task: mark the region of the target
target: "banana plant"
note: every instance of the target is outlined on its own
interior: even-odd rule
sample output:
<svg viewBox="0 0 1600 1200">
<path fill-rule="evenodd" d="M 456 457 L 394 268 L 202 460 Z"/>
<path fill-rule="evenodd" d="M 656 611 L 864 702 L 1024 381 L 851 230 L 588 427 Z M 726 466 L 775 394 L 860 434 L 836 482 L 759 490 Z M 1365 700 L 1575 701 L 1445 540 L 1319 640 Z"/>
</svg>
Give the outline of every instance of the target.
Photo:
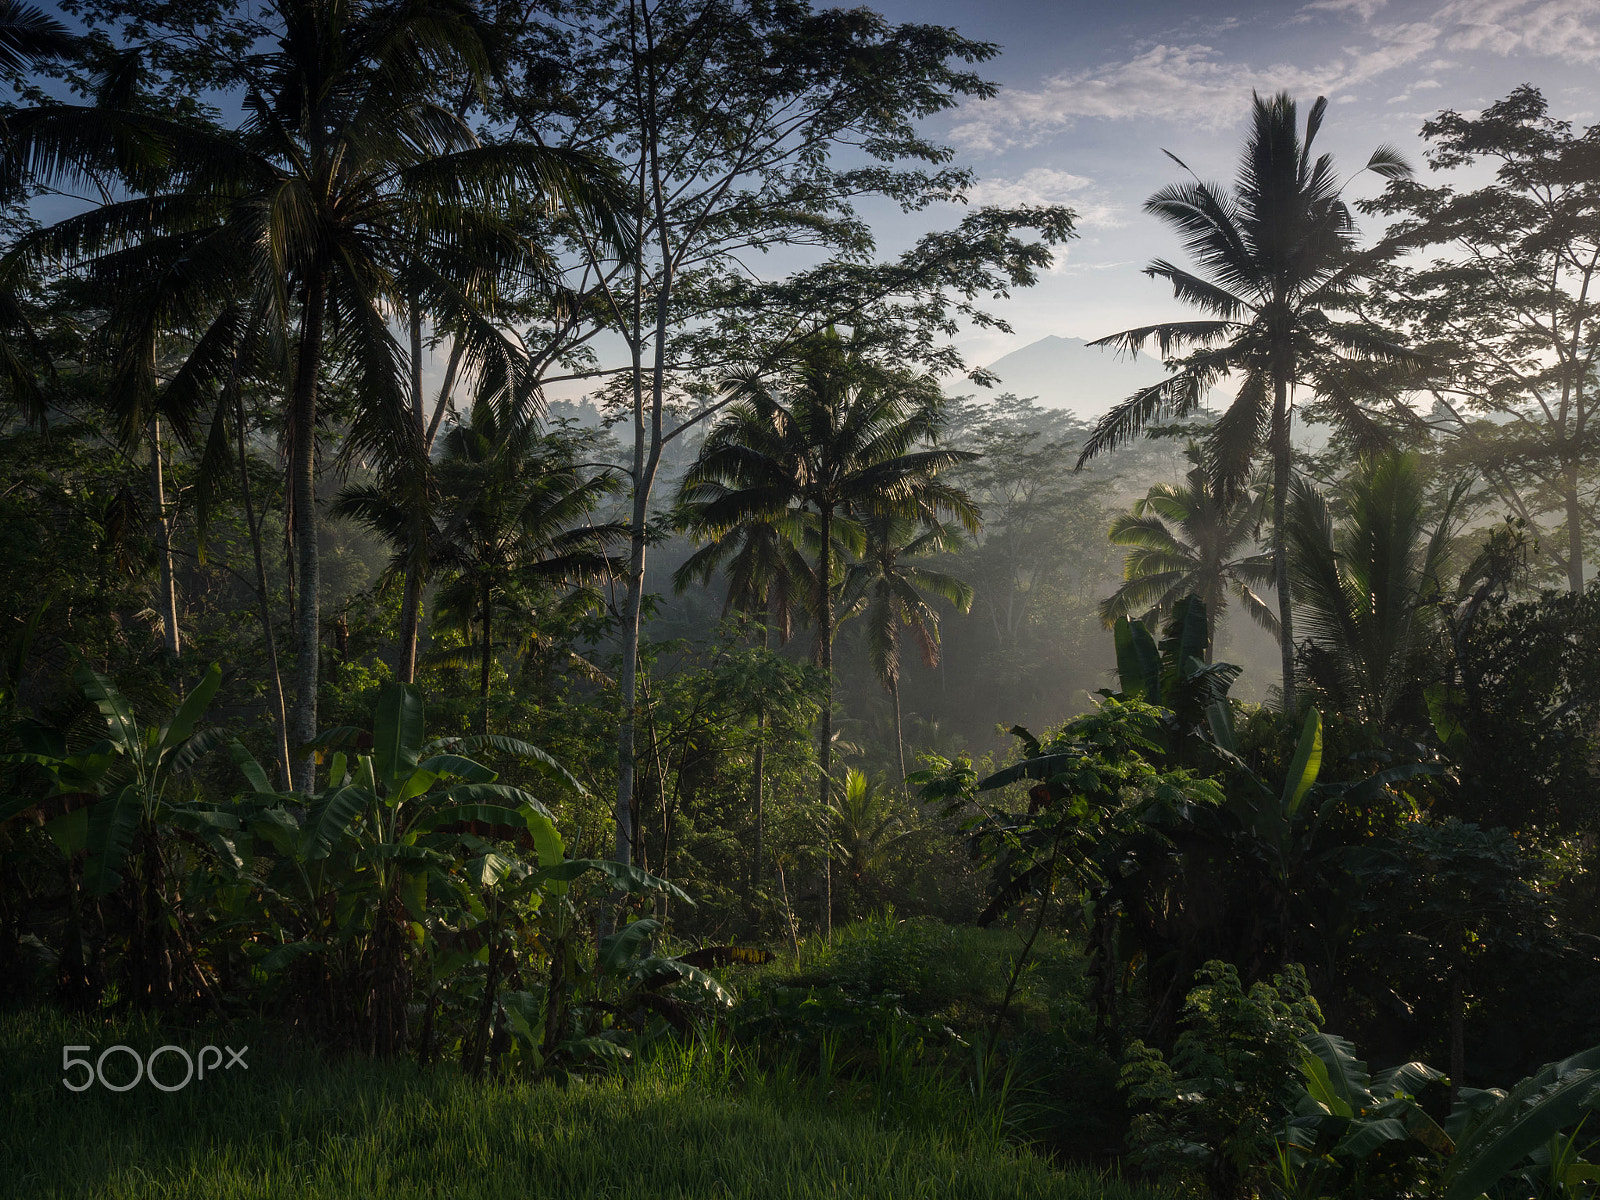
<svg viewBox="0 0 1600 1200">
<path fill-rule="evenodd" d="M 186 930 L 168 895 L 170 878 L 179 864 L 178 841 L 200 850 L 226 874 L 236 874 L 244 863 L 236 845 L 241 825 L 229 810 L 185 795 L 180 781 L 206 753 L 223 742 L 221 731 L 197 728 L 221 683 L 221 668 L 214 663 L 164 725 L 141 725 L 125 695 L 106 677 L 80 662 L 73 679 L 104 722 L 104 736 L 82 751 L 69 754 L 64 733 L 31 723 L 21 731 L 30 750 L 5 756 L 4 761 L 31 769 L 47 782 L 46 793 L 0 798 L 0 821 L 28 818 L 43 826 L 65 861 L 73 881 L 71 921 L 81 935 L 83 905 L 125 890 L 133 918 L 127 949 L 128 983 L 135 1003 L 146 1004 L 169 998 L 180 970 L 205 982 L 194 962 L 194 946 L 170 941 L 172 933 Z M 174 949 L 187 967 L 173 961 Z"/>
<path fill-rule="evenodd" d="M 1427 1195 L 1439 1200 L 1482 1200 L 1486 1197 L 1592 1197 L 1600 1191 L 1600 1165 L 1588 1160 L 1596 1143 L 1581 1136 L 1586 1119 L 1600 1106 L 1600 1046 L 1542 1068 L 1507 1092 L 1497 1089 L 1460 1089 L 1447 1118 L 1438 1122 L 1427 1110 L 1447 1094 L 1450 1082 L 1440 1071 L 1414 1061 L 1370 1077 L 1348 1041 L 1320 1031 L 1302 1038 L 1304 1087 L 1291 1115 L 1278 1130 L 1280 1189 L 1285 1195 L 1349 1194 L 1358 1185 L 1396 1195 Z"/>
</svg>

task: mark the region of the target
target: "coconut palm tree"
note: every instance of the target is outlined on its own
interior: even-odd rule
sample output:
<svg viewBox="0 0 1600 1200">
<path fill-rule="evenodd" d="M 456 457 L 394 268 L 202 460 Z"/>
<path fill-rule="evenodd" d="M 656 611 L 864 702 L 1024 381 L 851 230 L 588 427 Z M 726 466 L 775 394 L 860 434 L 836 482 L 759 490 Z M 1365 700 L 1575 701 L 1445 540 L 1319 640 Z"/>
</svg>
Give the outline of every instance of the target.
<svg viewBox="0 0 1600 1200">
<path fill-rule="evenodd" d="M 857 768 L 848 768 L 837 807 L 831 812 L 831 850 L 840 861 L 849 893 L 859 898 L 879 882 L 897 849 L 916 836 L 918 831 L 902 796 L 896 791 L 884 787 L 882 778 L 870 778 Z"/>
<path fill-rule="evenodd" d="M 267 9 L 279 32 L 277 43 L 237 64 L 243 121 L 233 130 L 198 127 L 133 104 L 47 105 L 12 116 L 5 174 L 57 182 L 91 181 L 124 198 L 63 221 L 29 240 L 28 253 L 87 264 L 96 283 L 128 299 L 117 316 L 123 348 L 112 390 L 133 398 L 120 406 L 124 424 L 142 430 L 155 392 L 153 344 L 166 330 L 192 331 L 188 395 L 203 399 L 237 366 L 241 331 L 266 325 L 286 365 L 285 431 L 297 651 L 290 739 L 304 747 L 316 736 L 319 619 L 316 481 L 320 390 L 329 375 L 346 379 L 360 400 L 343 453 L 378 461 L 396 476 L 426 469 L 405 381 L 409 366 L 389 324 L 413 305 L 475 336 L 471 356 L 483 369 L 514 375 L 518 353 L 482 315 L 505 272 L 536 275 L 549 261 L 517 231 L 524 205 L 554 201 L 591 222 L 615 245 L 627 242 L 611 215 L 626 203 L 604 162 L 590 155 L 523 144 L 482 146 L 456 108 L 438 99 L 442 80 L 472 88 L 486 79 L 488 60 L 475 4 L 388 0 L 275 0 Z M 311 789 L 316 762 L 309 755 L 296 762 L 295 786 Z M 186 422 L 170 409 L 165 414 L 180 437 Z"/>
<path fill-rule="evenodd" d="M 1422 689 L 1443 670 L 1439 603 L 1446 595 L 1449 545 L 1462 522 L 1469 480 L 1448 487 L 1436 507 L 1427 502 L 1419 457 L 1414 453 L 1391 452 L 1364 458 L 1338 489 L 1332 502 L 1304 480 L 1297 480 L 1292 496 L 1287 533 L 1293 556 L 1292 584 L 1308 637 L 1300 653 L 1307 681 L 1333 708 L 1379 727 L 1399 721 L 1423 721 Z"/>
<path fill-rule="evenodd" d="M 389 541 L 395 552 L 385 574 L 392 580 L 405 580 L 414 563 L 425 560 L 440 587 L 435 600 L 438 627 L 459 630 L 473 649 L 479 676 L 480 732 L 487 733 L 497 613 L 526 619 L 554 595 L 569 609 L 599 600 L 583 586 L 617 566 L 605 551 L 627 535 L 625 525 L 591 522 L 590 516 L 617 484 L 609 473 L 584 478 L 574 465 L 571 445 L 561 437 L 542 433 L 531 413 L 513 411 L 480 399 L 466 422 L 445 431 L 437 472 L 440 500 L 430 509 L 426 552 L 419 555 L 411 542 L 417 528 L 411 493 L 374 486 L 346 488 L 334 510 L 361 522 Z"/>
<path fill-rule="evenodd" d="M 1196 443 L 1185 451 L 1192 465 L 1182 484 L 1157 484 L 1126 513 L 1116 518 L 1109 529 L 1110 542 L 1130 549 L 1124 561 L 1124 583 L 1100 605 L 1100 618 L 1109 629 L 1120 618 L 1140 617 L 1148 628 L 1159 628 L 1178 601 L 1193 593 L 1205 604 L 1207 631 L 1204 661 L 1212 662 L 1217 630 L 1232 594 L 1256 622 L 1275 636 L 1278 632 L 1278 618 L 1256 591 L 1270 585 L 1274 574 L 1271 555 L 1255 551 L 1269 501 L 1265 491 L 1222 493 L 1213 485 Z"/>
<path fill-rule="evenodd" d="M 910 632 L 927 667 L 936 667 L 940 659 L 939 616 L 927 596 L 944 599 L 961 612 L 970 611 L 974 593 L 970 585 L 954 576 L 915 565 L 905 560 L 931 553 L 960 550 L 964 541 L 958 531 L 937 520 L 923 524 L 896 512 L 868 510 L 859 520 L 866 535 L 862 556 L 846 568 L 841 590 L 840 617 L 864 614 L 869 657 L 876 677 L 892 698 L 898 766 L 902 782 L 906 774 L 899 682 L 901 671 L 900 641 L 902 628 Z"/>
<path fill-rule="evenodd" d="M 1273 466 L 1272 550 L 1281 635 L 1283 704 L 1295 708 L 1293 628 L 1285 525 L 1292 464 L 1290 433 L 1296 388 L 1306 385 L 1335 417 L 1370 439 L 1380 432 L 1360 404 L 1361 397 L 1393 386 L 1390 370 L 1418 362 L 1395 339 L 1360 322 L 1340 323 L 1329 314 L 1353 309 L 1357 286 L 1376 261 L 1356 248 L 1356 228 L 1329 155 L 1312 158 L 1312 147 L 1326 112 L 1322 96 L 1311 107 L 1301 136 L 1295 102 L 1284 92 L 1270 99 L 1253 98 L 1252 124 L 1233 189 L 1195 179 L 1160 189 L 1144 208 L 1177 230 L 1196 265 L 1193 271 L 1157 258 L 1145 273 L 1170 282 L 1176 297 L 1208 313 L 1208 319 L 1168 322 L 1125 331 L 1093 342 L 1135 353 L 1152 341 L 1175 370 L 1167 379 L 1138 391 L 1103 416 L 1084 445 L 1078 466 L 1156 424 L 1198 410 L 1209 388 L 1229 375 L 1239 379 L 1238 393 L 1205 441 L 1212 477 L 1224 491 L 1244 487 L 1253 463 L 1264 450 Z M 1364 168 L 1391 179 L 1410 172 L 1394 150 L 1380 146 Z M 1173 359 L 1177 349 L 1195 347 L 1185 358 Z"/>
<path fill-rule="evenodd" d="M 938 446 L 944 402 L 933 379 L 905 375 L 873 364 L 831 329 L 799 346 L 774 379 L 753 371 L 733 374 L 725 383 L 732 400 L 683 479 L 679 498 L 698 507 L 709 530 L 725 532 L 754 519 L 779 520 L 798 510 L 811 514 L 807 543 L 816 555 L 807 593 L 817 632 L 817 657 L 824 674 L 826 691 L 818 733 L 822 811 L 831 811 L 833 590 L 839 565 L 837 549 L 859 550 L 865 538 L 853 512 L 892 511 L 914 519 L 954 518 L 971 531 L 978 529 L 979 512 L 962 490 L 939 479 L 940 473 L 974 455 Z"/>
</svg>

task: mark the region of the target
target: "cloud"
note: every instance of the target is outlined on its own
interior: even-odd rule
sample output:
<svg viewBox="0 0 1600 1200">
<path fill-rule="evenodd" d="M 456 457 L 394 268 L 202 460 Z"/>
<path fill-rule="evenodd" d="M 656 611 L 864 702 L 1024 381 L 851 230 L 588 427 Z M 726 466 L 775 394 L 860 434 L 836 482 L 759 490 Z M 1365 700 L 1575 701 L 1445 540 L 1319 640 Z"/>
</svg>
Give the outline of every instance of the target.
<svg viewBox="0 0 1600 1200">
<path fill-rule="evenodd" d="M 1387 0 L 1313 0 L 1302 8 L 1293 20 L 1293 23 L 1302 23 L 1310 20 L 1312 14 L 1325 12 L 1358 19 L 1362 23 L 1370 22 L 1373 16 L 1386 5 Z"/>
<path fill-rule="evenodd" d="M 1600 0 L 1449 0 L 1423 21 L 1377 23 L 1384 0 L 1312 0 L 1298 15 L 1333 13 L 1359 22 L 1361 43 L 1336 47 L 1320 65 L 1254 64 L 1229 58 L 1213 44 L 1168 42 L 1147 46 L 1129 58 L 1052 76 L 1035 88 L 1009 89 L 993 99 L 964 105 L 950 136 L 964 150 L 985 153 L 1034 144 L 1083 120 L 1163 120 L 1214 131 L 1231 127 L 1240 119 L 1252 90 L 1263 93 L 1285 90 L 1296 96 L 1326 95 L 1336 101 L 1391 72 L 1407 67 L 1420 76 L 1450 64 L 1442 55 L 1467 53 L 1547 57 L 1580 64 L 1600 63 Z M 1404 97 L 1432 82 L 1408 83 Z"/>
<path fill-rule="evenodd" d="M 969 201 L 975 205 L 1011 206 L 1063 204 L 1072 208 L 1077 215 L 1076 227 L 1080 230 L 1117 228 L 1126 224 L 1126 220 L 1118 206 L 1110 202 L 1092 179 L 1047 167 L 1035 167 L 1016 179 L 983 180 L 968 190 Z"/>
<path fill-rule="evenodd" d="M 1446 27 L 1444 45 L 1452 51 L 1483 51 L 1502 56 L 1533 55 L 1586 65 L 1600 61 L 1600 0 L 1454 0 L 1439 11 L 1438 18 Z"/>
</svg>

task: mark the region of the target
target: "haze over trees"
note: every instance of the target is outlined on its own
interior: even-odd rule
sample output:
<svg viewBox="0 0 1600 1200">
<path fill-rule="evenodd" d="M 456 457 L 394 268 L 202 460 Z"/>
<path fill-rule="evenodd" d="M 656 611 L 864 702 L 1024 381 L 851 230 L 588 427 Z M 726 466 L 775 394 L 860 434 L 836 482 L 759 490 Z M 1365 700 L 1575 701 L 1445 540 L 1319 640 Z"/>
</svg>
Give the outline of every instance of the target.
<svg viewBox="0 0 1600 1200">
<path fill-rule="evenodd" d="M 0 65 L 14 91 L 0 122 L 0 555 L 0 1061 L 38 1141 L 20 1175 L 59 1195 L 295 1189 L 373 1172 L 423 1192 L 464 1167 L 418 1112 L 440 1113 L 551 1193 L 994 1195 L 1512 1199 L 1592 1194 L 1600 1047 L 1600 586 L 1592 582 L 1600 491 L 1593 312 L 1597 132 L 1569 124 L 1531 84 L 1479 112 L 1430 118 L 1425 174 L 1381 148 L 1365 165 L 1387 182 L 1354 212 L 1318 136 L 1338 112 L 1319 97 L 1256 96 L 1233 184 L 1171 183 L 1146 204 L 1190 256 L 1146 269 L 1200 314 L 1101 340 L 1159 352 L 1166 372 L 1095 419 L 988 389 L 951 346 L 964 327 L 1004 328 L 1002 301 L 1047 270 L 1079 222 L 1067 207 L 961 207 L 977 177 L 928 134 L 928 119 L 995 90 L 982 73 L 997 48 L 953 30 L 801 3 L 274 0 L 266 6 L 81 0 L 64 23 L 25 4 L 0 4 Z M 115 1041 L 141 1056 L 245 1035 L 282 1055 L 175 1125 L 159 1108 L 65 1113 L 53 1056 Z M 263 1076 L 321 1108 L 281 1146 L 247 1089 Z M 886 252 L 868 216 L 890 203 L 930 229 Z M 699 1150 L 636 1156 L 629 1123 L 680 1130 Z M 548 1146 L 499 1105 L 509 1096 L 553 1114 Z M 184 1167 L 199 1131 L 228 1152 Z"/>
</svg>

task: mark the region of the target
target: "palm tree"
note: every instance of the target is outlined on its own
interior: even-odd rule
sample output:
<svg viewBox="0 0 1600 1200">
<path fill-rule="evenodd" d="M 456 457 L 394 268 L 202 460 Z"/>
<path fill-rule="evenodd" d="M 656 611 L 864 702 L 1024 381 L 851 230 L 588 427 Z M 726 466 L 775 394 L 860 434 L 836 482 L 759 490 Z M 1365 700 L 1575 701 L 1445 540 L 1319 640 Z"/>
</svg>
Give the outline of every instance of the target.
<svg viewBox="0 0 1600 1200">
<path fill-rule="evenodd" d="M 881 779 L 870 778 L 857 768 L 848 768 L 838 806 L 830 815 L 831 849 L 840 859 L 849 891 L 859 896 L 880 879 L 895 850 L 917 834 L 917 830 L 898 792 L 885 788 Z"/>
<path fill-rule="evenodd" d="M 1145 273 L 1171 282 L 1175 296 L 1210 314 L 1210 319 L 1164 323 L 1125 331 L 1096 341 L 1135 353 L 1152 340 L 1169 361 L 1180 346 L 1196 346 L 1167 379 L 1138 391 L 1104 415 L 1085 444 L 1077 465 L 1128 440 L 1153 424 L 1198 410 L 1209 387 L 1230 374 L 1240 378 L 1238 393 L 1207 438 L 1206 451 L 1214 480 L 1225 491 L 1244 487 L 1254 460 L 1265 450 L 1273 465 L 1273 549 L 1285 709 L 1295 709 L 1293 633 L 1285 523 L 1292 464 L 1290 433 L 1295 389 L 1308 385 L 1336 418 L 1371 439 L 1379 432 L 1357 398 L 1392 385 L 1386 371 L 1417 361 L 1392 338 L 1363 324 L 1335 322 L 1328 313 L 1353 309 L 1356 286 L 1376 261 L 1356 248 L 1356 228 L 1329 155 L 1310 156 L 1327 107 L 1322 96 L 1311 106 L 1301 138 L 1295 102 L 1284 92 L 1269 100 L 1253 97 L 1252 127 L 1232 191 L 1196 179 L 1162 188 L 1144 206 L 1178 231 L 1197 266 L 1193 272 L 1157 258 Z M 1392 179 L 1410 172 L 1392 148 L 1379 147 L 1364 168 Z"/>
<path fill-rule="evenodd" d="M 1297 480 L 1290 507 L 1288 539 L 1294 551 L 1292 583 L 1310 637 L 1300 651 L 1308 683 L 1337 710 L 1379 727 L 1401 720 L 1422 721 L 1421 689 L 1439 673 L 1440 600 L 1444 597 L 1449 544 L 1460 525 L 1469 481 L 1460 482 L 1445 492 L 1431 520 L 1422 478 L 1420 458 L 1414 453 L 1392 452 L 1363 459 L 1339 489 L 1338 502 L 1344 513 L 1337 521 L 1328 499 L 1303 480 Z"/>
<path fill-rule="evenodd" d="M 626 537 L 626 527 L 615 523 L 595 524 L 588 518 L 617 485 L 609 473 L 583 478 L 575 467 L 570 445 L 558 436 L 542 434 L 533 418 L 480 399 L 472 408 L 468 422 L 446 430 L 437 472 L 441 497 L 425 530 L 426 550 L 419 554 L 412 541 L 417 529 L 411 494 L 373 486 L 344 489 L 334 511 L 362 522 L 389 541 L 395 552 L 385 574 L 392 580 L 406 580 L 414 564 L 422 560 L 442 583 L 435 599 L 439 627 L 461 630 L 469 644 L 475 641 L 479 680 L 480 732 L 487 733 L 496 613 L 527 617 L 547 597 L 564 593 L 564 608 L 580 607 L 594 596 L 580 587 L 618 565 L 606 555 L 607 547 Z"/>
<path fill-rule="evenodd" d="M 409 366 L 390 329 L 390 319 L 417 306 L 455 327 L 475 331 L 474 354 L 485 370 L 518 354 L 482 317 L 504 271 L 535 275 L 547 260 L 517 230 L 523 206 L 551 199 L 594 222 L 613 244 L 627 242 L 609 216 L 625 204 L 605 164 L 593 156 L 523 144 L 482 146 L 458 111 L 436 99 L 442 78 L 480 85 L 489 66 L 474 4 L 345 0 L 275 0 L 271 7 L 281 29 L 277 45 L 238 64 L 244 120 L 234 131 L 201 128 L 129 105 L 48 105 L 12 116 L 6 173 L 73 183 L 86 176 L 132 196 L 68 219 L 30 239 L 29 253 L 88 263 L 97 282 L 129 299 L 118 316 L 124 348 L 113 389 L 137 398 L 154 394 L 154 341 L 163 330 L 194 330 L 188 395 L 204 400 L 237 365 L 243 329 L 270 329 L 287 367 L 285 434 L 298 648 L 290 738 L 303 747 L 316 737 L 319 619 L 316 479 L 320 386 L 329 373 L 344 374 L 361 400 L 343 452 L 375 459 L 396 477 L 426 469 L 404 379 Z M 296 761 L 295 786 L 314 787 L 315 760 Z M 149 408 L 134 401 L 123 405 L 124 421 L 142 428 Z"/>
<path fill-rule="evenodd" d="M 875 674 L 892 699 L 896 747 L 901 781 L 906 777 L 900 693 L 900 639 L 902 627 L 910 631 L 928 668 L 937 667 L 940 657 L 938 613 L 925 596 L 943 598 L 963 613 L 970 610 L 974 593 L 970 585 L 952 575 L 912 565 L 904 560 L 934 552 L 959 550 L 964 542 L 959 532 L 936 520 L 922 524 L 900 513 L 868 510 L 860 520 L 865 533 L 865 547 L 860 559 L 845 568 L 840 609 L 842 617 L 864 612 L 869 656 Z"/>
<path fill-rule="evenodd" d="M 762 646 L 770 647 L 774 633 L 782 646 L 792 636 L 795 605 L 811 576 L 796 542 L 804 527 L 803 515 L 789 510 L 776 518 L 760 513 L 727 529 L 716 529 L 708 524 L 701 504 L 682 504 L 675 522 L 684 533 L 705 543 L 673 573 L 674 590 L 681 594 L 693 583 L 707 584 L 720 568 L 727 576 L 723 616 L 731 610 L 762 614 Z M 754 820 L 751 852 L 750 885 L 753 890 L 761 877 L 764 834 L 766 732 L 769 712 L 758 704 L 756 739 L 752 757 L 750 801 Z"/>
<path fill-rule="evenodd" d="M 732 399 L 679 486 L 682 501 L 698 507 L 709 530 L 727 531 L 756 518 L 776 521 L 800 509 L 812 515 L 807 541 L 816 554 L 808 591 L 826 689 L 818 732 L 821 810 L 831 812 L 833 593 L 840 546 L 853 550 L 862 546 L 863 535 L 851 512 L 893 511 L 918 520 L 950 515 L 975 532 L 979 513 L 963 491 L 938 479 L 941 471 L 975 456 L 936 445 L 943 426 L 942 398 L 933 379 L 911 377 L 871 364 L 831 329 L 797 347 L 780 378 L 772 381 L 753 371 L 731 376 L 726 385 Z M 831 905 L 824 919 L 831 932 Z"/>
<path fill-rule="evenodd" d="M 1157 484 L 1126 513 L 1117 517 L 1108 531 L 1111 543 L 1131 548 L 1124 561 L 1124 583 L 1100 605 L 1100 618 L 1109 629 L 1120 618 L 1141 617 L 1148 628 L 1159 628 L 1178 600 L 1195 593 L 1206 606 L 1207 632 L 1204 661 L 1211 662 L 1218 628 L 1232 592 L 1252 618 L 1276 637 L 1279 620 L 1255 590 L 1272 583 L 1272 556 L 1254 551 L 1267 507 L 1266 491 L 1221 493 L 1211 482 L 1198 446 L 1192 442 L 1186 452 L 1192 464 L 1183 484 Z"/>
</svg>

